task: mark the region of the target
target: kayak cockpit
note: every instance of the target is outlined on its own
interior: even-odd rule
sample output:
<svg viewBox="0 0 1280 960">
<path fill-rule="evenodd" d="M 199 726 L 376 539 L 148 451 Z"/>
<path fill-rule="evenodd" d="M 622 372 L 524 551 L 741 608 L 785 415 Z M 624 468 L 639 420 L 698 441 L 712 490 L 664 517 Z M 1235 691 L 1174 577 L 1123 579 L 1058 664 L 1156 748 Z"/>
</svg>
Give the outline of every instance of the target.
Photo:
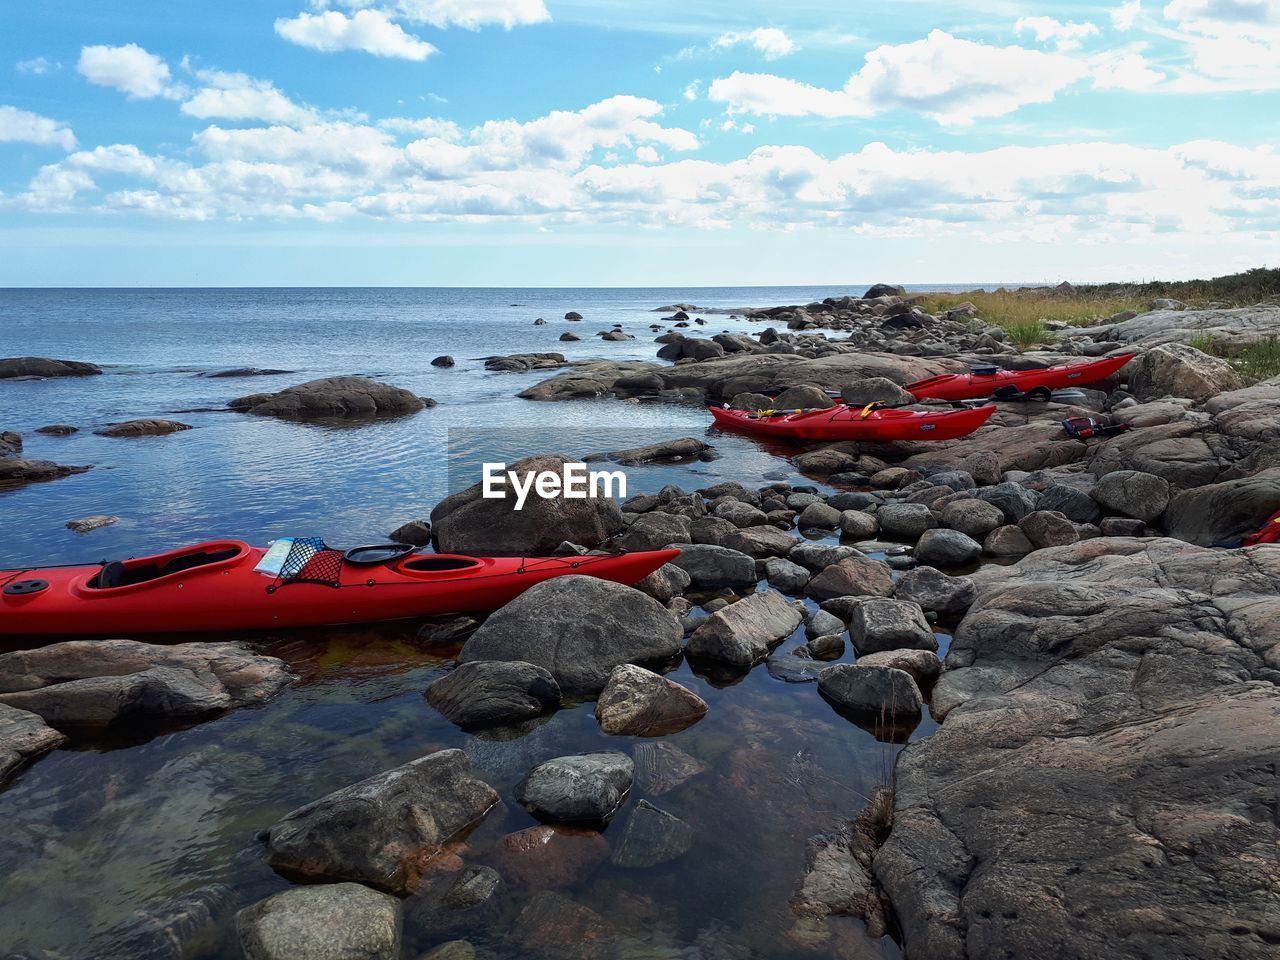
<svg viewBox="0 0 1280 960">
<path fill-rule="evenodd" d="M 112 561 L 104 564 L 98 572 L 82 583 L 85 589 L 96 591 L 113 590 L 155 582 L 174 575 L 204 568 L 216 569 L 230 566 L 247 555 L 251 549 L 248 544 L 241 541 L 213 541 L 150 557 L 133 558 L 125 561 Z"/>
<path fill-rule="evenodd" d="M 423 554 L 404 561 L 398 565 L 401 571 L 430 572 L 449 572 L 477 568 L 483 565 L 482 561 L 470 557 L 447 555 Z"/>
</svg>

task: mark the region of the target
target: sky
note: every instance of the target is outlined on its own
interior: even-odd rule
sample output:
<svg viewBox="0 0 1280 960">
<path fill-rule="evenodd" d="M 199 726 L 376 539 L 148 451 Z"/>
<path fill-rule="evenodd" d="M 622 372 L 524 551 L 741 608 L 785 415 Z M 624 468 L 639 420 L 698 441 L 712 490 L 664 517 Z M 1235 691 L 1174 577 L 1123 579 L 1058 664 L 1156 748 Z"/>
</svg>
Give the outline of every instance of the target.
<svg viewBox="0 0 1280 960">
<path fill-rule="evenodd" d="M 1107 0 L 1103 2 L 843 0 L 247 0 L 178 4 L 142 0 L 12 0 L 0 7 L 0 286 L 272 286 L 277 285 L 592 286 L 1103 281 L 1201 277 L 1277 263 L 1280 211 L 1280 0 Z"/>
</svg>

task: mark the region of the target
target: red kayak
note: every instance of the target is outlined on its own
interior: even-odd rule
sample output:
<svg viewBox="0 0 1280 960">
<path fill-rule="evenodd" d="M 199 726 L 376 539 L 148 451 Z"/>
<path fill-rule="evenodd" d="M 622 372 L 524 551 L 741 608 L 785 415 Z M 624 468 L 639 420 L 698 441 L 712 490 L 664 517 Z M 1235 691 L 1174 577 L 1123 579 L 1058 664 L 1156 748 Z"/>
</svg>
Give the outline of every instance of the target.
<svg viewBox="0 0 1280 960">
<path fill-rule="evenodd" d="M 786 413 L 765 414 L 719 407 L 709 408 L 718 425 L 760 434 L 811 440 L 881 442 L 922 440 L 927 441 L 951 440 L 967 436 L 985 423 L 996 410 L 994 405 L 937 412 L 927 412 L 882 408 L 870 405 L 861 409 L 838 405 L 832 408 Z"/>
<path fill-rule="evenodd" d="M 906 384 L 904 388 L 918 399 L 930 399 L 952 401 L 989 398 L 999 389 L 1012 387 L 1018 394 L 1083 386 L 1103 380 L 1116 373 L 1138 354 L 1129 353 L 1081 364 L 1064 364 L 1036 370 L 1008 371 L 993 367 L 979 368 L 967 374 L 945 374 Z"/>
<path fill-rule="evenodd" d="M 262 549 L 237 540 L 212 541 L 157 555 L 101 564 L 0 571 L 0 635 L 121 635 L 325 626 L 497 609 L 536 583 L 564 575 L 581 574 L 627 584 L 635 583 L 679 554 L 678 549 L 614 555 L 525 558 L 486 558 L 409 552 L 414 548 L 399 545 L 359 548 L 345 553 L 325 547 L 321 541 L 287 539 Z"/>
</svg>

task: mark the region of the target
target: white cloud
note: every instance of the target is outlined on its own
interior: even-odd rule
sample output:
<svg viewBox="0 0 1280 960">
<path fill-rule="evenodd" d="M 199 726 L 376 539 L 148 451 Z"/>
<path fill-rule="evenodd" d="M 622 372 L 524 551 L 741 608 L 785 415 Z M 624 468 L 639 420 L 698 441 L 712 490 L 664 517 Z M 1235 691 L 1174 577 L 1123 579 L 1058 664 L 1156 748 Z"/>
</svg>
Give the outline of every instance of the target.
<svg viewBox="0 0 1280 960">
<path fill-rule="evenodd" d="M 711 84 L 709 99 L 725 103 L 730 112 L 768 115 L 867 116 L 893 109 L 910 109 L 944 124 L 968 124 L 979 118 L 1009 114 L 1025 104 L 1049 102 L 1061 90 L 1082 79 L 1089 70 L 1083 62 L 1069 56 L 1012 46 L 1002 47 L 957 38 L 936 29 L 924 39 L 907 44 L 882 46 L 867 54 L 862 68 L 839 90 L 831 90 L 772 75 L 736 72 Z"/>
<path fill-rule="evenodd" d="M 163 58 L 149 52 L 136 44 L 132 43 L 120 46 L 96 45 L 82 47 L 77 70 L 92 83 L 114 88 L 128 94 L 131 98 L 146 99 L 157 97 L 176 99 L 184 95 L 181 87 L 173 83 L 169 67 Z"/>
<path fill-rule="evenodd" d="M 686 101 L 692 102 L 697 100 L 699 96 L 702 80 L 693 80 L 683 89 L 683 96 Z"/>
<path fill-rule="evenodd" d="M 76 147 L 76 139 L 70 127 L 62 123 L 28 111 L 5 105 L 0 105 L 0 142 L 16 142 L 47 146 L 56 146 L 69 151 Z"/>
<path fill-rule="evenodd" d="M 636 160 L 643 163 L 655 163 L 659 162 L 661 158 L 656 149 L 651 146 L 645 145 L 636 148 L 635 152 Z"/>
<path fill-rule="evenodd" d="M 1128 0 L 1110 12 L 1112 23 L 1117 30 L 1128 31 L 1134 27 L 1142 11 L 1142 0 Z"/>
<path fill-rule="evenodd" d="M 516 26 L 536 24 L 550 20 L 550 16 L 542 0 L 333 0 L 333 5 L 356 9 L 373 7 L 397 19 L 440 28 L 458 26 L 468 29 L 478 29 L 484 26 L 499 25 L 509 30 Z M 329 4 L 321 0 L 316 5 L 323 7 Z"/>
<path fill-rule="evenodd" d="M 240 120 L 257 120 L 295 124 L 307 123 L 316 120 L 315 110 L 297 105 L 268 81 L 259 80 L 242 73 L 216 70 L 193 70 L 194 77 L 204 85 L 182 104 L 181 111 L 185 114 L 203 119 L 218 118 Z"/>
<path fill-rule="evenodd" d="M 17 62 L 14 67 L 18 72 L 31 75 L 44 75 L 61 69 L 61 63 L 53 62 L 42 56 Z"/>
<path fill-rule="evenodd" d="M 1164 73 L 1151 67 L 1142 53 L 1136 50 L 1103 52 L 1089 59 L 1092 71 L 1092 85 L 1099 90 L 1119 89 L 1134 91 L 1145 91 L 1154 89 L 1168 79 Z"/>
<path fill-rule="evenodd" d="M 362 8 L 349 17 L 341 12 L 329 10 L 315 14 L 301 13 L 291 19 L 280 18 L 275 21 L 275 30 L 277 34 L 295 44 L 324 52 L 358 50 L 379 56 L 421 61 L 437 51 L 433 45 L 408 33 L 397 24 L 390 21 L 384 12 Z"/>
<path fill-rule="evenodd" d="M 462 134 L 457 124 L 452 121 L 436 118 L 404 118 L 394 117 L 380 120 L 376 123 L 380 128 L 396 132 L 416 134 L 421 137 L 437 137 L 451 141 L 460 139 Z"/>
<path fill-rule="evenodd" d="M 1259 91 L 1280 89 L 1280 0 L 1174 0 L 1164 7 L 1163 14 L 1183 32 L 1182 39 L 1191 58 L 1192 70 L 1178 81 L 1175 89 L 1184 92 L 1215 91 Z"/>
<path fill-rule="evenodd" d="M 1093 23 L 1062 22 L 1046 16 L 1022 17 L 1015 22 L 1015 33 L 1033 32 L 1038 42 L 1053 42 L 1059 50 L 1067 50 L 1078 49 L 1084 39 L 1099 34 L 1099 28 Z"/>
<path fill-rule="evenodd" d="M 769 60 L 778 59 L 795 51 L 796 45 L 784 31 L 776 27 L 759 28 L 746 32 L 731 32 L 722 35 L 713 42 L 712 46 L 716 48 L 725 48 L 748 43 Z"/>
</svg>

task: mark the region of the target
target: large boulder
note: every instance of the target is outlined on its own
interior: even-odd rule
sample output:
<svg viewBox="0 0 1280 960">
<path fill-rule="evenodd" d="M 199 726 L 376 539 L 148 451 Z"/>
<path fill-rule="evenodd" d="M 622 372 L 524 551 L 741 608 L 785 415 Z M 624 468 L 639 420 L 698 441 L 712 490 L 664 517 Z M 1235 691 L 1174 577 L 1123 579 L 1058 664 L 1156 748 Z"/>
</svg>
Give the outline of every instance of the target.
<svg viewBox="0 0 1280 960">
<path fill-rule="evenodd" d="M 289 889 L 245 908 L 237 914 L 236 922 L 245 960 L 399 960 L 401 945 L 402 907 L 397 898 L 356 883 L 339 883 Z"/>
<path fill-rule="evenodd" d="M 1251 477 L 1226 481 L 1179 492 L 1172 497 L 1164 517 L 1164 527 L 1170 535 L 1204 547 L 1220 541 L 1228 542 L 1237 541 L 1246 534 L 1257 531 L 1280 506 L 1280 467 L 1261 472 Z"/>
<path fill-rule="evenodd" d="M 919 539 L 924 532 L 937 526 L 937 522 L 927 504 L 910 502 L 884 504 L 877 510 L 876 516 L 882 535 L 913 542 Z"/>
<path fill-rule="evenodd" d="M 165 645 L 118 639 L 100 641 L 76 640 L 0 655 L 0 702 L 40 715 L 48 724 L 69 735 L 96 734 L 111 726 L 163 727 L 205 719 L 233 708 L 263 703 L 295 678 L 281 660 L 256 654 L 245 644 L 235 642 Z"/>
<path fill-rule="evenodd" d="M 1169 505 L 1171 493 L 1170 485 L 1164 478 L 1138 471 L 1116 471 L 1102 476 L 1092 491 L 1092 498 L 1110 512 L 1149 522 L 1161 516 Z"/>
<path fill-rule="evenodd" d="M 597 752 L 548 760 L 534 767 L 517 789 L 517 800 L 533 815 L 544 821 L 574 825 L 604 827 L 621 807 L 629 794 L 634 774 L 634 761 L 622 752 Z"/>
<path fill-rule="evenodd" d="M 85 376 L 102 374 L 102 368 L 94 364 L 85 362 L 33 357 L 0 358 L 0 379 L 33 378 L 51 378 Z"/>
<path fill-rule="evenodd" d="M 671 561 L 690 575 L 692 588 L 725 587 L 749 587 L 757 583 L 756 566 L 752 556 L 737 550 L 711 544 L 697 544 L 690 546 L 679 545 L 682 553 Z"/>
<path fill-rule="evenodd" d="M 51 727 L 39 716 L 33 713 L 0 703 L 0 787 L 4 784 L 25 765 L 65 742 L 67 738 Z"/>
<path fill-rule="evenodd" d="M 812 384 L 800 384 L 788 388 L 780 393 L 775 400 L 775 408 L 781 410 L 808 409 L 829 409 L 836 405 L 823 388 Z"/>
<path fill-rule="evenodd" d="M 1166 396 L 1180 397 L 1202 402 L 1218 394 L 1239 389 L 1244 385 L 1238 373 L 1228 361 L 1207 354 L 1187 344 L 1166 343 L 1149 350 L 1134 360 L 1129 367 L 1129 391 L 1139 399 L 1154 399 Z"/>
<path fill-rule="evenodd" d="M 560 688 L 551 675 L 544 667 L 520 661 L 481 661 L 462 662 L 452 671 L 431 684 L 426 691 L 426 700 L 449 720 L 464 728 L 471 729 L 513 723 L 530 719 L 557 707 L 560 702 Z"/>
<path fill-rule="evenodd" d="M 682 631 L 678 619 L 657 601 L 633 588 L 587 576 L 569 575 L 535 585 L 492 615 L 464 644 L 458 661 L 522 661 L 546 668 L 567 697 L 591 696 L 603 689 L 613 668 L 623 663 L 651 663 L 669 660 L 679 653 Z"/>
<path fill-rule="evenodd" d="M 688 655 L 715 660 L 745 669 L 763 661 L 774 647 L 792 634 L 802 621 L 802 616 L 793 604 L 774 591 L 762 591 L 728 605 L 717 611 L 691 635 L 687 649 Z"/>
<path fill-rule="evenodd" d="M 638 516 L 626 529 L 619 541 L 619 546 L 630 551 L 644 551 L 659 550 L 670 544 L 683 544 L 691 542 L 690 518 L 661 512 L 650 512 Z"/>
<path fill-rule="evenodd" d="M 1203 549 L 1170 539 L 1093 539 L 1032 555 L 1011 568 L 989 567 L 979 574 L 980 595 L 958 629 L 933 695 L 933 711 L 946 719 L 932 735 L 907 747 L 898 758 L 892 832 L 875 857 L 874 870 L 902 925 L 906 956 L 960 960 L 967 957 L 1230 957 L 1258 960 L 1274 956 L 1275 892 L 1271 879 L 1277 841 L 1273 801 L 1280 791 L 1275 745 L 1280 738 L 1280 659 L 1280 552 L 1261 547 L 1237 551 Z"/>
<path fill-rule="evenodd" d="M 430 862 L 449 841 L 479 822 L 501 799 L 491 787 L 473 775 L 466 755 L 458 749 L 442 750 L 351 785 L 288 814 L 266 831 L 267 863 L 285 876 L 307 881 L 355 881 L 401 896 L 414 892 Z"/>
<path fill-rule="evenodd" d="M 883 377 L 871 377 L 844 385 L 841 389 L 841 399 L 851 407 L 859 407 L 875 402 L 893 406 L 900 406 L 915 403 L 915 397 L 893 381 Z"/>
<path fill-rule="evenodd" d="M 314 419 L 363 419 L 410 414 L 424 409 L 428 404 L 408 390 L 360 376 L 320 378 L 273 393 L 255 394 L 234 399 L 229 404 L 231 409 L 251 414 L 297 420 Z"/>
<path fill-rule="evenodd" d="M 924 532 L 915 550 L 915 557 L 920 563 L 937 567 L 948 568 L 960 567 L 973 562 L 981 555 L 982 546 L 968 535 L 956 529 L 932 529 Z"/>
<path fill-rule="evenodd" d="M 632 664 L 623 664 L 615 667 L 597 701 L 595 713 L 603 732 L 619 736 L 662 736 L 677 732 L 695 723 L 706 714 L 708 707 L 705 701 L 686 687 L 653 672 Z"/>
<path fill-rule="evenodd" d="M 503 498 L 483 497 L 483 483 L 479 483 L 443 499 L 430 514 L 437 551 L 472 555 L 535 556 L 551 554 L 564 540 L 593 549 L 623 528 L 621 512 L 615 500 L 608 497 L 567 498 L 559 496 L 543 498 L 531 489 L 521 509 L 517 510 L 515 493 L 505 486 Z M 553 454 L 525 458 L 510 465 L 508 469 L 522 476 L 547 471 L 562 475 L 569 458 Z"/>
<path fill-rule="evenodd" d="M 850 637 L 859 655 L 898 649 L 910 649 L 937 650 L 937 640 L 919 605 L 908 601 L 877 598 L 863 601 L 854 608 L 849 628 Z"/>
</svg>

